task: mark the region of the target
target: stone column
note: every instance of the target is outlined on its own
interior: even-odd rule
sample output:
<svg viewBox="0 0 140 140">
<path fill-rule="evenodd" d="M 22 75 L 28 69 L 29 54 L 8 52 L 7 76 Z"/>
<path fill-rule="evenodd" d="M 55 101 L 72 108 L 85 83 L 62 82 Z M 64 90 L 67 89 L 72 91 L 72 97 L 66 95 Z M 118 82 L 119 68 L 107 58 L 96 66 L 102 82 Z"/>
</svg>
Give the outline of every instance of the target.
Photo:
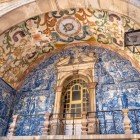
<svg viewBox="0 0 140 140">
<path fill-rule="evenodd" d="M 42 135 L 49 135 L 50 127 L 50 113 L 47 112 L 45 115 L 45 118 L 43 131 Z"/>
<path fill-rule="evenodd" d="M 81 131 L 82 129 L 81 134 L 83 135 L 87 135 L 87 112 L 82 112 L 82 118 L 81 125 L 82 123 Z"/>
<path fill-rule="evenodd" d="M 55 114 L 56 113 L 60 113 L 61 100 L 62 88 L 64 87 L 60 86 L 58 86 L 56 87 L 55 100 L 54 109 L 53 113 Z"/>
<path fill-rule="evenodd" d="M 98 121 L 96 117 L 96 94 L 95 90 L 97 83 L 98 82 L 91 82 L 91 84 L 90 82 L 88 86 L 89 90 L 90 102 L 90 111 L 94 113 L 89 113 L 88 120 L 88 134 L 96 134 L 97 133 L 98 125 Z"/>
<path fill-rule="evenodd" d="M 60 112 L 61 100 L 62 89 L 62 86 L 58 86 L 59 87 L 56 87 L 55 102 L 54 106 L 53 117 L 51 123 L 51 133 L 52 135 L 56 135 L 60 133 L 59 129 L 60 131 L 60 114 L 59 116 Z"/>
<path fill-rule="evenodd" d="M 124 128 L 125 134 L 131 134 L 132 132 L 130 124 L 131 122 L 128 116 L 129 109 L 124 109 L 122 110 L 124 117 L 124 121 L 123 119 L 124 124 Z"/>
<path fill-rule="evenodd" d="M 16 130 L 16 126 L 18 118 L 18 115 L 13 115 L 12 118 L 13 118 L 13 122 L 10 124 L 9 131 L 7 135 L 8 137 L 13 136 L 14 136 L 15 130 Z"/>
</svg>

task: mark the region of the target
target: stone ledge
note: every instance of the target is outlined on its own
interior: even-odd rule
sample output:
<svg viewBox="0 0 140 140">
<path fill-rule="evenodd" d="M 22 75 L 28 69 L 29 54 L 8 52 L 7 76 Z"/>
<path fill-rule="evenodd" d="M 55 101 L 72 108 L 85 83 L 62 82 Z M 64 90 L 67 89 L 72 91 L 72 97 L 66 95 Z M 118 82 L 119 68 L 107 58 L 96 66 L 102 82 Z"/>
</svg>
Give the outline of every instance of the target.
<svg viewBox="0 0 140 140">
<path fill-rule="evenodd" d="M 87 139 L 100 140 L 98 139 L 103 140 L 110 140 L 108 139 L 115 140 L 127 140 L 131 139 L 136 140 L 140 139 L 140 134 L 109 134 L 111 135 L 107 134 L 109 135 L 71 135 L 73 136 L 67 135 L 48 135 L 44 136 L 46 135 L 42 136 L 20 136 L 4 137 L 0 137 L 0 140 L 43 140 L 54 139 L 52 140 L 57 139 L 62 139 L 60 140 L 65 139 Z"/>
</svg>

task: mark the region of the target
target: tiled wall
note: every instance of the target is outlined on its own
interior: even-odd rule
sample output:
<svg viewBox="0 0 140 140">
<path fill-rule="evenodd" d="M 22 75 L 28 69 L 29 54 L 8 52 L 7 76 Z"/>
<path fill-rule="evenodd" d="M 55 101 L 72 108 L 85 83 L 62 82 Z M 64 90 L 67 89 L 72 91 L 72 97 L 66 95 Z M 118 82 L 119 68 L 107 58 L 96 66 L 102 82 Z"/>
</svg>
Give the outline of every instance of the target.
<svg viewBox="0 0 140 140">
<path fill-rule="evenodd" d="M 12 108 L 14 100 L 15 92 L 15 90 L 14 90 L 6 83 L 0 78 L 0 136 L 6 135 L 7 130 L 9 121 L 10 121 L 10 118 L 12 111 L 13 108 Z"/>
<path fill-rule="evenodd" d="M 97 108 L 98 111 L 122 110 L 123 108 L 136 109 L 140 109 L 140 73 L 133 68 L 130 62 L 122 58 L 116 54 L 110 52 L 106 50 L 100 50 L 98 63 L 96 65 L 96 80 L 98 83 L 96 90 L 96 94 Z M 119 111 L 115 112 L 109 112 L 104 113 L 102 112 L 98 114 L 98 115 L 100 122 L 101 133 L 124 133 L 123 124 L 122 125 L 123 121 L 122 113 Z M 136 129 L 136 121 L 133 121 L 133 132 L 137 133 L 139 131 L 137 130 Z M 135 119 L 134 115 L 130 112 L 130 117 L 131 121 Z M 136 116 L 140 116 L 140 110 L 137 112 Z M 138 117 L 138 121 L 140 124 L 140 117 Z M 114 114 L 114 119 L 113 117 Z M 140 132 L 140 127 L 139 130 Z"/>
<path fill-rule="evenodd" d="M 98 55 L 99 59 L 95 67 L 95 78 L 98 83 L 97 90 L 96 88 L 97 111 L 109 110 L 116 110 L 124 108 L 129 108 L 133 109 L 140 108 L 140 73 L 132 67 L 130 62 L 124 59 L 115 53 L 108 50 L 103 49 L 95 47 L 85 47 L 79 48 L 83 53 L 94 52 Z M 67 56 L 71 56 L 75 55 L 75 54 L 72 48 L 62 52 L 55 55 L 38 66 L 26 79 L 21 89 L 18 94 L 19 94 L 16 105 L 14 113 L 20 115 L 16 132 L 16 135 L 37 135 L 37 134 L 41 135 L 44 119 L 44 115 L 38 115 L 47 112 L 52 112 L 53 108 L 54 100 L 55 96 L 54 94 L 54 90 L 57 78 L 57 73 L 55 67 L 56 62 L 58 62 L 61 57 Z M 100 125 L 101 131 L 100 133 L 123 133 L 122 119 L 122 115 L 119 111 L 119 115 L 116 111 L 115 118 L 115 123 L 117 126 L 117 132 L 112 126 L 113 123 L 111 121 L 105 131 L 104 123 L 105 119 L 111 118 L 111 113 L 105 114 L 105 118 L 103 118 L 103 114 L 99 112 L 98 116 L 101 123 Z"/>
</svg>

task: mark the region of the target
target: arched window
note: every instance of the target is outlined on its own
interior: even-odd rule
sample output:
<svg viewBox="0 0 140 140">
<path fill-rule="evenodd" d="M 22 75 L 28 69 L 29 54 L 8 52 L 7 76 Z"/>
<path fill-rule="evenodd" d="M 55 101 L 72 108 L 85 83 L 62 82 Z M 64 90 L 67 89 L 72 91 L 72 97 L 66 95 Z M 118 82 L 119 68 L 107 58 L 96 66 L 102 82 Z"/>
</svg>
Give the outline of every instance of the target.
<svg viewBox="0 0 140 140">
<path fill-rule="evenodd" d="M 86 82 L 83 80 L 78 78 L 76 79 L 71 80 L 63 91 L 63 97 L 62 102 L 63 100 L 62 106 L 62 110 L 64 114 L 63 117 L 70 118 L 74 117 L 76 118 L 80 118 L 81 116 L 82 111 L 88 111 L 88 106 L 89 106 L 88 104 L 89 96 Z"/>
</svg>

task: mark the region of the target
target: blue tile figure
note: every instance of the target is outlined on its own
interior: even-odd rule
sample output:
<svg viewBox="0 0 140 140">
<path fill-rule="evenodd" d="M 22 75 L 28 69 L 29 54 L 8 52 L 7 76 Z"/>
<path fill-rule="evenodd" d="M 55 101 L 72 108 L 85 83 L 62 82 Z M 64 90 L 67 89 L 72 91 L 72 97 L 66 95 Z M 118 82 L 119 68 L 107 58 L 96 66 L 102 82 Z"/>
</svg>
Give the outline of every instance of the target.
<svg viewBox="0 0 140 140">
<path fill-rule="evenodd" d="M 127 95 L 128 94 L 124 93 L 122 95 L 122 108 L 128 108 L 128 100 Z"/>
</svg>

